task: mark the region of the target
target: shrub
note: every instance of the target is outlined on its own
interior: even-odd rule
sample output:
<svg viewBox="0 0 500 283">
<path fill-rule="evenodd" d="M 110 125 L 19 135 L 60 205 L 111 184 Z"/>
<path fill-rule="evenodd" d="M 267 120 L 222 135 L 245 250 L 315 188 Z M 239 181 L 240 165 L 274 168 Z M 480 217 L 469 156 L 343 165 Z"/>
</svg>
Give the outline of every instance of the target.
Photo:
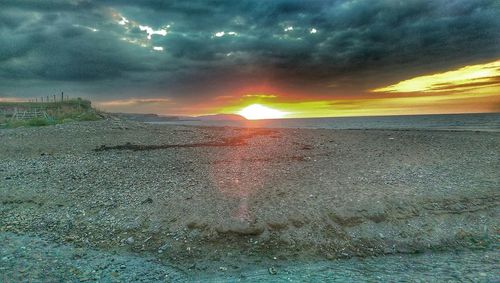
<svg viewBox="0 0 500 283">
<path fill-rule="evenodd" d="M 92 112 L 85 112 L 81 114 L 76 118 L 80 121 L 94 121 L 102 119 L 96 113 Z"/>
<path fill-rule="evenodd" d="M 19 120 L 10 120 L 5 124 L 5 128 L 15 128 L 25 126 L 27 125 L 27 121 Z"/>
<path fill-rule="evenodd" d="M 28 120 L 27 123 L 28 126 L 45 126 L 50 124 L 48 120 L 44 118 L 33 118 L 35 119 Z"/>
</svg>

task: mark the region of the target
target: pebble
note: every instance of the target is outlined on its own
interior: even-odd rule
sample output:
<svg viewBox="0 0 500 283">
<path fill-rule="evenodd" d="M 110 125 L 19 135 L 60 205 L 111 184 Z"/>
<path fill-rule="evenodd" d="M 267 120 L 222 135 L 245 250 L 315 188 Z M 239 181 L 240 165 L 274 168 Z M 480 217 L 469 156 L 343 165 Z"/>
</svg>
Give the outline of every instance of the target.
<svg viewBox="0 0 500 283">
<path fill-rule="evenodd" d="M 290 192 L 279 201 L 296 200 L 304 200 L 303 212 L 311 215 L 311 223 L 302 227 L 298 234 L 293 236 L 303 242 L 314 243 L 323 237 L 323 233 L 314 233 L 311 227 L 324 224 L 315 220 L 322 219 L 321 209 L 331 200 L 333 205 L 339 205 L 339 209 L 345 206 L 363 207 L 364 203 L 357 204 L 356 200 L 366 200 L 368 206 L 372 201 L 379 203 L 379 194 L 384 194 L 384 182 L 392 184 L 389 195 L 394 195 L 396 200 L 408 198 L 408 203 L 404 203 L 401 208 L 392 209 L 403 214 L 415 211 L 424 224 L 433 223 L 433 216 L 427 219 L 426 208 L 419 207 L 413 200 L 411 194 L 402 196 L 398 184 L 415 190 L 415 198 L 424 192 L 451 192 L 444 198 L 435 198 L 438 204 L 446 204 L 447 199 L 463 199 L 463 192 L 468 192 L 468 187 L 477 187 L 484 200 L 471 197 L 467 203 L 451 207 L 458 212 L 467 209 L 470 203 L 479 202 L 477 206 L 470 205 L 471 208 L 494 205 L 494 200 L 489 201 L 486 187 L 492 182 L 479 182 L 481 178 L 475 178 L 472 173 L 491 168 L 477 164 L 495 164 L 497 153 L 493 151 L 498 143 L 498 137 L 492 135 L 489 141 L 486 136 L 469 148 L 471 152 L 462 152 L 458 145 L 471 143 L 475 140 L 465 133 L 456 134 L 459 142 L 454 143 L 447 134 L 436 132 L 409 133 L 396 132 L 399 148 L 388 142 L 383 144 L 375 143 L 373 147 L 363 141 L 359 142 L 367 152 L 355 153 L 358 145 L 350 147 L 340 142 L 337 148 L 331 149 L 339 154 L 331 156 L 331 163 L 322 163 L 327 157 L 317 159 L 321 166 L 328 166 L 328 170 L 317 168 L 302 160 L 286 163 L 286 158 L 277 163 L 276 158 L 288 156 L 288 148 L 276 152 L 276 156 L 265 156 L 266 161 L 250 162 L 254 156 L 263 156 L 267 151 L 259 152 L 260 148 L 251 148 L 252 152 L 246 152 L 245 147 L 186 149 L 179 149 L 137 152 L 121 151 L 102 153 L 95 153 L 91 150 L 101 142 L 108 145 L 121 142 L 120 137 L 109 133 L 107 124 L 98 122 L 95 127 L 98 134 L 88 136 L 88 144 L 70 143 L 68 138 L 58 139 L 61 131 L 56 131 L 46 136 L 41 135 L 42 130 L 50 131 L 53 127 L 42 129 L 21 129 L 0 134 L 5 142 L 1 147 L 0 153 L 8 157 L 0 170 L 0 179 L 13 180 L 4 182 L 8 189 L 12 188 L 19 189 L 23 197 L 12 194 L 12 203 L 6 204 L 0 227 L 14 231 L 19 230 L 66 236 L 77 244 L 88 243 L 96 246 L 139 245 L 147 236 L 154 234 L 153 240 L 148 241 L 147 250 L 156 247 L 167 241 L 173 245 L 158 249 L 158 253 L 176 254 L 178 247 L 187 247 L 173 243 L 173 239 L 185 241 L 185 231 L 177 230 L 181 234 L 174 237 L 166 237 L 164 233 L 173 227 L 183 227 L 183 221 L 180 217 L 172 223 L 169 209 L 179 209 L 178 213 L 183 206 L 185 197 L 189 197 L 193 203 L 186 212 L 187 216 L 194 213 L 202 219 L 207 218 L 218 224 L 214 216 L 229 217 L 233 211 L 224 210 L 231 205 L 232 190 L 224 198 L 213 198 L 210 194 L 206 194 L 207 200 L 218 201 L 209 204 L 222 209 L 216 211 L 200 202 L 202 192 L 192 192 L 199 187 L 184 186 L 190 182 L 201 182 L 207 178 L 228 177 L 234 176 L 238 178 L 240 186 L 254 180 L 256 188 L 260 188 L 259 181 L 251 172 L 262 173 L 262 179 L 283 190 L 281 183 L 291 186 L 286 190 Z M 50 158 L 39 158 L 39 150 L 32 154 L 27 151 L 14 151 L 15 147 L 24 146 L 19 138 L 8 141 L 16 133 L 32 133 L 36 136 L 45 138 L 58 148 L 50 152 Z M 364 223 L 346 229 L 359 233 L 359 238 L 377 239 L 385 237 L 389 246 L 395 235 L 381 225 L 364 218 Z M 308 191 L 301 191 L 293 185 L 297 179 L 284 180 L 279 170 L 283 167 L 298 179 L 309 174 L 313 177 L 324 176 L 317 182 L 327 187 L 335 187 L 340 196 L 334 198 L 318 186 L 311 185 Z M 274 199 L 264 200 L 260 196 L 269 196 L 266 190 L 245 192 L 251 194 L 248 210 L 259 219 L 265 219 L 268 215 L 265 209 L 259 210 L 259 204 L 276 203 L 275 209 L 286 214 L 289 208 Z M 191 134 L 187 133 L 185 138 L 172 135 L 172 128 L 158 129 L 159 133 L 170 133 L 163 139 L 155 138 L 143 131 L 134 131 L 130 138 L 136 143 L 153 144 L 161 144 L 172 139 L 177 143 L 190 143 Z M 71 137 L 80 135 L 82 128 L 95 128 L 89 124 L 66 124 L 63 133 Z M 401 228 L 407 235 L 407 240 L 412 241 L 413 234 L 422 224 L 409 221 L 407 228 L 402 220 L 394 225 Z M 410 156 L 403 149 L 415 144 L 420 152 L 426 152 L 425 159 L 427 163 L 421 164 L 416 157 Z M 234 152 L 237 157 L 247 158 L 244 164 L 245 168 L 234 168 L 233 155 L 214 156 L 223 151 Z M 195 162 L 185 167 L 181 160 L 193 158 L 192 152 L 202 152 L 207 159 L 199 163 Z M 128 222 L 129 217 L 139 215 L 153 215 L 156 222 L 151 222 L 150 227 L 141 221 Z M 393 162 L 385 166 L 379 167 L 375 178 L 370 168 L 379 157 L 382 161 L 386 157 Z M 213 161 L 212 157 L 216 161 L 224 161 L 213 168 L 216 172 L 209 171 L 209 177 L 194 174 L 206 173 L 205 161 Z M 378 181 L 381 189 L 376 191 L 348 190 L 350 187 L 371 186 L 372 181 L 376 187 Z M 358 168 L 365 169 L 366 179 L 353 178 L 354 185 L 348 182 Z M 453 151 L 445 149 L 434 150 L 446 145 L 454 145 L 453 152 L 463 153 L 459 159 L 447 154 Z M 298 130 L 290 139 L 308 139 L 307 130 Z M 218 183 L 214 186 L 208 184 L 203 188 L 210 192 L 223 192 L 224 186 L 218 187 Z M 423 235 L 430 239 L 443 234 L 434 230 Z M 372 247 L 362 245 L 354 246 L 363 254 Z M 58 223 L 66 223 L 68 219 L 74 219 L 76 224 L 68 228 Z M 362 132 L 350 132 L 346 137 L 363 137 Z M 85 218 L 77 212 L 88 208 L 89 217 Z M 427 136 L 438 136 L 440 142 L 431 140 L 427 146 Z M 326 257 L 333 260 L 340 253 L 333 251 Z M 294 149 L 294 145 L 285 143 L 287 136 L 283 134 L 283 145 Z M 376 157 L 359 159 L 376 150 Z M 261 142 L 272 149 L 273 145 L 263 137 Z M 202 235 L 203 229 L 191 231 L 194 236 Z M 380 205 L 394 204 L 395 200 L 384 201 Z M 338 138 L 347 141 L 343 133 L 338 132 Z M 374 139 L 382 137 L 380 133 L 372 132 Z M 376 226 L 381 229 L 365 229 L 369 225 Z M 275 234 L 288 233 L 288 230 L 278 230 Z M 63 202 L 65 207 L 57 207 L 56 202 Z M 336 178 L 328 179 L 330 170 Z M 472 168 L 465 170 L 466 164 L 473 164 Z M 459 177 L 451 174 L 458 171 L 462 172 Z M 352 158 L 353 163 L 344 162 L 347 158 Z M 96 208 L 104 212 L 95 215 Z M 474 219 L 470 226 L 472 230 L 476 223 Z M 494 211 L 495 205 L 484 212 Z M 120 231 L 129 231 L 125 237 Z M 138 237 L 137 244 L 131 234 Z M 202 215 L 203 208 L 209 213 Z M 260 170 L 253 165 L 265 167 Z M 207 232 L 212 227 L 208 222 Z M 39 138 L 42 146 L 46 142 Z M 258 241 L 248 240 L 255 245 Z M 393 249 L 401 248 L 398 243 Z M 33 199 L 25 197 L 34 194 Z M 484 152 L 489 148 L 488 157 Z M 165 223 L 164 227 L 155 223 Z M 295 227 L 289 226 L 291 233 Z M 266 227 L 263 235 L 269 232 Z M 245 170 L 246 166 L 254 170 Z M 478 226 L 478 232 L 484 229 Z M 463 176 L 465 179 L 454 179 Z M 67 156 L 67 152 L 75 153 Z M 233 184 L 228 181 L 226 186 Z M 346 257 L 353 255 L 345 253 Z M 264 272 L 269 266 L 264 266 Z M 262 245 L 266 244 L 263 238 Z M 421 176 L 430 178 L 417 178 Z"/>
<path fill-rule="evenodd" d="M 268 270 L 269 274 L 274 275 L 278 274 L 277 273 L 277 269 L 274 267 L 269 267 Z"/>
<path fill-rule="evenodd" d="M 128 239 L 127 237 L 126 243 L 130 245 L 134 243 L 135 241 L 133 237 L 129 237 Z"/>
</svg>

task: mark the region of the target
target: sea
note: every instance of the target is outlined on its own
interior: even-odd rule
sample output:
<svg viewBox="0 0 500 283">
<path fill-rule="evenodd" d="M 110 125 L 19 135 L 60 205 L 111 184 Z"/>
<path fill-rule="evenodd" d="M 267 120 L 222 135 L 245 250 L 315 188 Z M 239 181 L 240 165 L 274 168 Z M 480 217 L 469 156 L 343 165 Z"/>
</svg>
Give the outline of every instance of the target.
<svg viewBox="0 0 500 283">
<path fill-rule="evenodd" d="M 180 120 L 156 122 L 148 122 L 155 124 L 167 124 L 201 126 L 220 126 L 272 128 L 296 128 L 319 129 L 380 129 L 403 130 L 437 130 L 472 131 L 483 131 L 500 132 L 500 113 L 483 113 L 479 114 L 455 114 L 421 115 L 389 116 L 353 117 L 317 118 L 300 118 L 280 119 L 258 120 L 236 121 L 224 120 Z"/>
</svg>

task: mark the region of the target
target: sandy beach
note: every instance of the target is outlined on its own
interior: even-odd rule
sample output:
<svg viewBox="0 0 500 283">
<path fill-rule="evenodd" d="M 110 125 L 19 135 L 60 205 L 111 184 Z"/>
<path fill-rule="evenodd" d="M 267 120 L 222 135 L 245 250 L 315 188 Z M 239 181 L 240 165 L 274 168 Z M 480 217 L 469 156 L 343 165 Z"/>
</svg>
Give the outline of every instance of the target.
<svg viewBox="0 0 500 283">
<path fill-rule="evenodd" d="M 96 250 L 146 256 L 185 272 L 218 272 L 254 264 L 264 264 L 268 261 L 309 259 L 328 260 L 436 251 L 473 250 L 497 245 L 500 220 L 500 133 L 465 131 L 330 130 L 312 129 L 251 129 L 227 127 L 203 127 L 172 125 L 150 125 L 132 122 L 106 120 L 43 127 L 0 130 L 0 232 L 45 238 L 55 243 Z"/>
</svg>

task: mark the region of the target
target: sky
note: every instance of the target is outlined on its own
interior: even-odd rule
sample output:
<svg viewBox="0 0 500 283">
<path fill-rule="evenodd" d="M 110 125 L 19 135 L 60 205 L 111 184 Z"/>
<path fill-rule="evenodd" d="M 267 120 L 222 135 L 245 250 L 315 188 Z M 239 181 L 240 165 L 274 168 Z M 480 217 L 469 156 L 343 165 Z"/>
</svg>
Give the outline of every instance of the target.
<svg viewBox="0 0 500 283">
<path fill-rule="evenodd" d="M 307 117 L 387 115 L 482 112 L 500 112 L 500 1 L 490 0 L 333 0 L 329 1 L 301 0 L 141 0 L 43 0 L 0 0 L 0 101 L 26 100 L 64 92 L 66 96 L 90 99 L 99 109 L 115 112 L 154 113 L 165 115 L 199 115 L 221 113 L 240 113 L 249 106 L 267 107 L 267 111 L 279 111 L 284 118 Z"/>
</svg>

